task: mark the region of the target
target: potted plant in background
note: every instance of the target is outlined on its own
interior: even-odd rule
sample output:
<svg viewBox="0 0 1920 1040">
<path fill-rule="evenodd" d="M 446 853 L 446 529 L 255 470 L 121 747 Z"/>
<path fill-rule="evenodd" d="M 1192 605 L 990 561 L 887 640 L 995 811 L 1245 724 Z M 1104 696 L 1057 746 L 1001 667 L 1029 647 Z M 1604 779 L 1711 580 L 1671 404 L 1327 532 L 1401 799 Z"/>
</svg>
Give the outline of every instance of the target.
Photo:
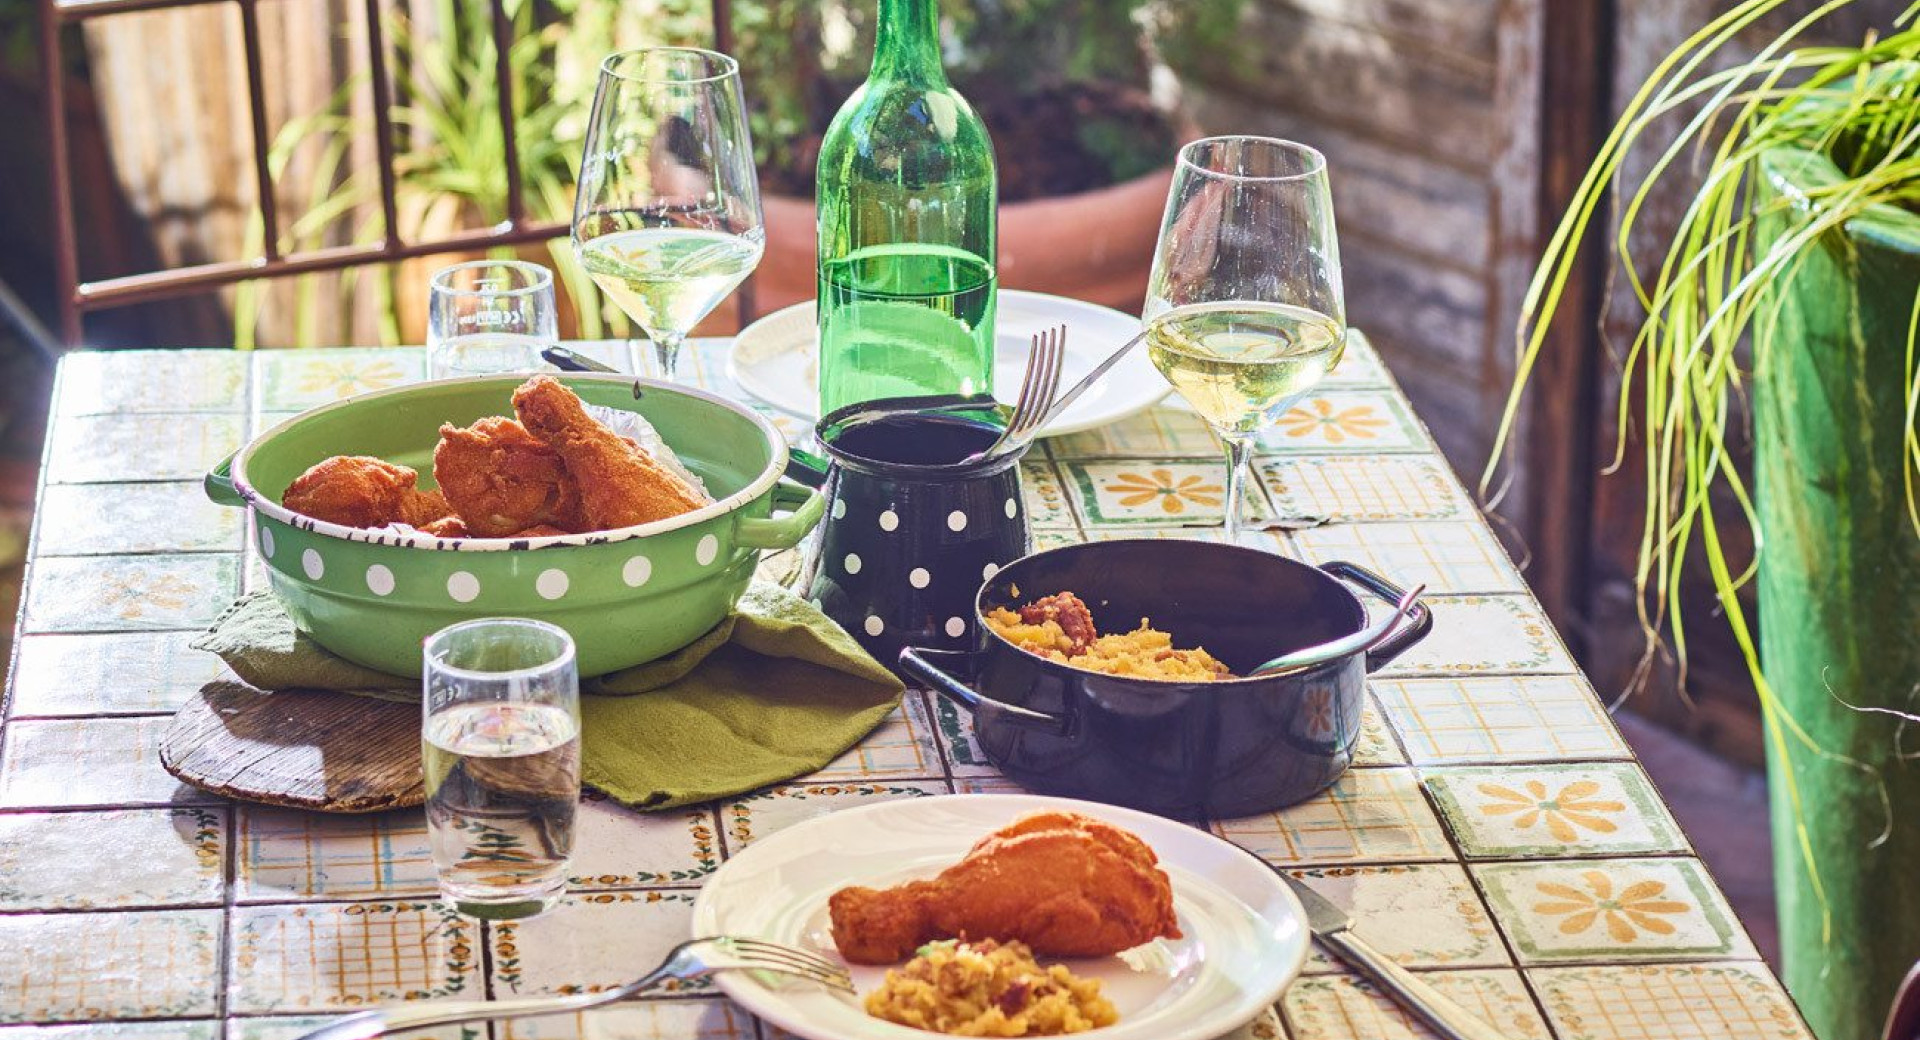
<svg viewBox="0 0 1920 1040">
<path fill-rule="evenodd" d="M 1177 146 L 1192 131 L 1173 105 L 1151 91 L 1156 47 L 1227 54 L 1242 0 L 1195 0 L 1175 6 L 1143 0 L 943 0 L 940 6 L 949 76 L 982 116 L 994 143 L 1000 177 L 999 272 L 1002 287 L 1050 292 L 1133 311 L 1141 301 Z M 836 110 L 866 74 L 873 43 L 874 0 L 736 0 L 730 5 L 760 166 L 768 236 L 766 255 L 755 277 L 756 305 L 761 312 L 814 297 L 814 168 L 819 142 Z"/>
<path fill-rule="evenodd" d="M 1639 577 L 1650 637 L 1668 626 L 1684 659 L 1678 563 L 1699 552 L 1713 573 L 1718 600 L 1754 675 L 1767 731 L 1785 981 L 1823 1040 L 1876 1039 L 1897 983 L 1920 954 L 1920 889 L 1911 882 L 1920 851 L 1920 764 L 1900 741 L 1920 705 L 1920 432 L 1920 30 L 1909 19 L 1856 47 L 1800 47 L 1804 34 L 1847 0 L 1828 3 L 1766 38 L 1756 56 L 1720 69 L 1757 23 L 1788 0 L 1745 0 L 1718 17 L 1669 56 L 1627 106 L 1550 243 L 1522 309 L 1522 364 L 1502 432 L 1503 441 L 1584 236 L 1628 149 L 1662 119 L 1684 123 L 1639 184 L 1621 194 L 1617 247 L 1646 316 L 1628 355 L 1620 403 L 1623 449 L 1635 405 L 1649 484 Z M 1627 245 L 1654 187 L 1684 175 L 1698 182 L 1654 278 L 1636 278 Z M 1751 566 L 1730 554 L 1721 524 L 1749 524 L 1759 549 Z M 1753 413 L 1751 483 L 1738 456 L 1745 402 Z M 1738 592 L 1758 575 L 1758 633 Z"/>
</svg>

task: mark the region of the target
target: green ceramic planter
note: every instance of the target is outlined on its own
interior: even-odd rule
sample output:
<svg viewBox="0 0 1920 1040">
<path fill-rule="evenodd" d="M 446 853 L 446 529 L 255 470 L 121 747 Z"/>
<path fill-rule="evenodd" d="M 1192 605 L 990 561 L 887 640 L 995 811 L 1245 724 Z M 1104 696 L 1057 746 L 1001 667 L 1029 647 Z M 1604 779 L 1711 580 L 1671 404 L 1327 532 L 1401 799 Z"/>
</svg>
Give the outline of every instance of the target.
<svg viewBox="0 0 1920 1040">
<path fill-rule="evenodd" d="M 694 389 L 620 376 L 570 375 L 561 380 L 589 403 L 637 411 L 649 420 L 718 501 L 682 517 L 613 531 L 530 539 L 444 539 L 352 529 L 291 513 L 278 503 L 282 491 L 304 469 L 331 455 L 370 455 L 413 467 L 431 487 L 431 455 L 443 421 L 464 425 L 487 415 L 513 415 L 510 398 L 521 377 L 483 377 L 426 383 L 354 397 L 304 413 L 258 436 L 207 477 L 207 492 L 217 503 L 251 507 L 252 537 L 269 570 L 272 588 L 303 630 L 328 649 L 363 665 L 406 677 L 420 674 L 422 639 L 448 624 L 484 616 L 530 617 L 561 625 L 575 638 L 581 675 L 593 676 L 647 662 L 683 647 L 725 617 L 747 585 L 761 550 L 793 547 L 818 523 L 825 504 L 816 492 L 780 478 L 789 454 L 785 441 L 765 418 L 743 406 Z"/>
</svg>

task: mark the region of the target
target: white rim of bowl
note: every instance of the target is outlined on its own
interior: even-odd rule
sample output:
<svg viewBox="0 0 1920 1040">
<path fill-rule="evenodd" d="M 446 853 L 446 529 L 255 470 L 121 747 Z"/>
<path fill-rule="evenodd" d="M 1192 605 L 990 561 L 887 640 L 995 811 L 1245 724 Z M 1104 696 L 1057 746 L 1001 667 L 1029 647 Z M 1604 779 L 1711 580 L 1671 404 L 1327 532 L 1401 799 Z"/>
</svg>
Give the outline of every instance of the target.
<svg viewBox="0 0 1920 1040">
<path fill-rule="evenodd" d="M 767 466 L 748 486 L 728 497 L 688 513 L 658 521 L 611 530 L 526 538 L 441 537 L 427 534 L 404 535 L 386 531 L 349 527 L 298 514 L 263 494 L 246 477 L 246 464 L 261 445 L 289 428 L 326 412 L 384 397 L 400 396 L 427 387 L 497 381 L 525 376 L 488 375 L 425 381 L 348 397 L 309 410 L 280 423 L 256 436 L 234 455 L 229 475 L 236 492 L 258 513 L 297 529 L 356 543 L 459 552 L 526 550 L 558 545 L 577 546 L 608 544 L 656 535 L 700 524 L 732 512 L 770 490 L 783 475 L 789 456 L 789 446 L 769 419 L 752 409 L 705 390 L 634 376 L 592 373 L 566 373 L 563 380 L 608 383 L 679 393 L 717 404 L 752 421 L 773 450 Z"/>
</svg>

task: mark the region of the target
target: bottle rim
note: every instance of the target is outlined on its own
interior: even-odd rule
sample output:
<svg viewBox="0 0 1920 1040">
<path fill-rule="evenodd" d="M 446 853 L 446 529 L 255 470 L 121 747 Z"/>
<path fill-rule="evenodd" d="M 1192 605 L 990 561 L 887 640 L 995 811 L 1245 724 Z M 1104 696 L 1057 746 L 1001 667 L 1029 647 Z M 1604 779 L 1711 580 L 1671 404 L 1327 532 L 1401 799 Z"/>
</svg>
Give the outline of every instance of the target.
<svg viewBox="0 0 1920 1040">
<path fill-rule="evenodd" d="M 1219 135 L 1193 140 L 1180 148 L 1177 158 L 1178 165 L 1210 178 L 1229 181 L 1281 183 L 1315 178 L 1325 175 L 1327 164 L 1324 154 L 1312 146 L 1282 138 L 1259 135 Z M 1201 151 L 1228 143 L 1261 145 L 1300 157 L 1304 161 L 1301 169 L 1283 174 L 1247 174 L 1219 168 L 1196 159 Z"/>
</svg>

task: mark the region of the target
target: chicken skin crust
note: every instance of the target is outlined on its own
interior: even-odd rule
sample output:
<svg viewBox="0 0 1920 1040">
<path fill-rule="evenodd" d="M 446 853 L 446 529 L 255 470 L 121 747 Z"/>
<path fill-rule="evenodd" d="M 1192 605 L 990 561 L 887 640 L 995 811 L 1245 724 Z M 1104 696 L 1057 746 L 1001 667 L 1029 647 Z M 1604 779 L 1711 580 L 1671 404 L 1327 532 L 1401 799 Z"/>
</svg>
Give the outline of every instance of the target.
<svg viewBox="0 0 1920 1040">
<path fill-rule="evenodd" d="M 462 519 L 467 536 L 487 538 L 508 537 L 533 527 L 551 527 L 567 533 L 586 529 L 579 490 L 557 454 L 513 419 L 488 416 L 465 428 L 443 424 L 434 456 L 434 477 L 455 513 Z"/>
<path fill-rule="evenodd" d="M 534 376 L 515 391 L 512 400 L 522 425 L 557 454 L 579 489 L 587 530 L 611 530 L 678 516 L 701 507 L 705 502 L 686 482 L 651 458 L 647 453 L 588 415 L 578 397 L 551 376 Z"/>
<path fill-rule="evenodd" d="M 961 861 L 930 880 L 912 881 L 886 890 L 853 886 L 836 892 L 829 899 L 831 932 L 841 955 L 856 964 L 889 964 L 904 959 L 925 943 L 940 939 L 1021 941 L 1037 954 L 1062 957 L 1104 957 L 1159 938 L 1180 938 L 1169 879 L 1144 841 L 1121 828 L 1075 813 L 1047 811 L 1026 816 L 979 841 Z"/>
<path fill-rule="evenodd" d="M 376 528 L 399 522 L 419 527 L 449 515 L 451 511 L 446 499 L 434 491 L 421 492 L 414 487 L 419 475 L 408 467 L 365 456 L 332 456 L 309 468 L 291 483 L 281 498 L 284 507 L 314 519 L 357 528 Z"/>
</svg>

